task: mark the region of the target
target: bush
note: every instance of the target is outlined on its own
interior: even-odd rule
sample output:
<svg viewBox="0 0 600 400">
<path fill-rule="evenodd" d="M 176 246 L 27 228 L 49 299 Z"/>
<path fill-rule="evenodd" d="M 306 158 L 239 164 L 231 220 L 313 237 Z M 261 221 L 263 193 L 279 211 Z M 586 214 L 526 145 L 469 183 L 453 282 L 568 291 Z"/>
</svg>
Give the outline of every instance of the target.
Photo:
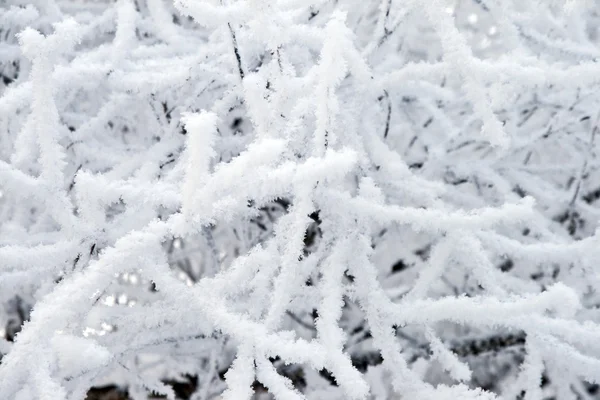
<svg viewBox="0 0 600 400">
<path fill-rule="evenodd" d="M 277 399 L 598 399 L 600 340 L 598 285 L 600 176 L 596 154 L 600 79 L 598 33 L 600 6 L 594 2 L 383 0 L 379 2 L 340 0 L 202 0 L 34 1 L 6 0 L 0 20 L 0 302 L 1 341 L 0 392 L 5 399 L 172 398 L 241 400 L 270 395 Z"/>
</svg>

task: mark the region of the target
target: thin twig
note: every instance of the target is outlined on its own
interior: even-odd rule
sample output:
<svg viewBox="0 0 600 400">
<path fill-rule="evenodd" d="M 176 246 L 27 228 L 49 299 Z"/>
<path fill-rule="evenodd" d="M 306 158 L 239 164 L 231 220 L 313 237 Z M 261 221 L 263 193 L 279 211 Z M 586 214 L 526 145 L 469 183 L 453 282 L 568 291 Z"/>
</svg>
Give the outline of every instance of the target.
<svg viewBox="0 0 600 400">
<path fill-rule="evenodd" d="M 573 194 L 569 203 L 569 207 L 573 207 L 575 204 L 578 196 L 581 190 L 582 183 L 587 170 L 589 159 L 592 154 L 594 146 L 595 141 L 595 137 L 598 129 L 598 124 L 600 117 L 600 113 L 597 118 L 594 126 L 591 132 L 589 147 L 583 162 Z"/>
<path fill-rule="evenodd" d="M 391 101 L 389 97 L 388 91 L 384 91 L 385 97 L 387 101 L 387 112 L 386 123 L 384 133 L 384 139 L 388 137 L 390 127 L 391 115 L 392 108 L 391 105 Z"/>
<path fill-rule="evenodd" d="M 228 23 L 228 25 L 232 39 L 232 41 L 234 52 L 236 59 L 240 77 L 243 81 L 245 75 L 242 67 L 242 63 L 241 58 L 238 47 L 237 40 L 235 33 L 230 23 Z"/>
</svg>

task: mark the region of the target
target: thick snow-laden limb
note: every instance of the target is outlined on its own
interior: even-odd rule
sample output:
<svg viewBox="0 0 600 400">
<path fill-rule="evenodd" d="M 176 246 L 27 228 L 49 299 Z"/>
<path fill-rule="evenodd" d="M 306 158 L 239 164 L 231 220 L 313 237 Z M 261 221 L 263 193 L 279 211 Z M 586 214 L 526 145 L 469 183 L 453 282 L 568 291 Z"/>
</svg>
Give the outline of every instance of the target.
<svg viewBox="0 0 600 400">
<path fill-rule="evenodd" d="M 191 379 L 195 399 L 250 399 L 265 390 L 278 399 L 468 399 L 572 397 L 586 398 L 585 386 L 600 382 L 600 317 L 597 312 L 599 171 L 595 153 L 598 109 L 598 4 L 578 2 L 473 1 L 459 6 L 440 1 L 312 1 L 120 0 L 115 2 L 37 1 L 28 6 L 9 0 L 10 7 L 0 15 L 0 226 L 0 398 L 82 400 L 91 386 L 116 383 L 137 400 L 152 392 L 175 399 L 174 381 Z M 508 366 L 496 369 L 496 359 Z"/>
<path fill-rule="evenodd" d="M 188 159 L 185 176 L 184 185 L 182 189 L 183 195 L 183 213 L 189 216 L 193 213 L 194 207 L 194 200 L 197 196 L 197 192 L 204 182 L 204 178 L 207 174 L 210 160 L 214 155 L 213 147 L 214 145 L 214 132 L 216 129 L 216 116 L 213 114 L 203 114 L 195 116 L 189 116 L 185 117 L 184 122 L 190 138 L 187 144 L 187 157 Z"/>
</svg>

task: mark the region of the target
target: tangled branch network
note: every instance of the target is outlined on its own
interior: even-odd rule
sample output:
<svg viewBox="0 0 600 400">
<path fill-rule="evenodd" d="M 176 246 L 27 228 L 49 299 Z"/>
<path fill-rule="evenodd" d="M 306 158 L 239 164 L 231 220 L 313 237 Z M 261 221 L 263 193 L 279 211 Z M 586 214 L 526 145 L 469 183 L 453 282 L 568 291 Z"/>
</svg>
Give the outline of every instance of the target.
<svg viewBox="0 0 600 400">
<path fill-rule="evenodd" d="M 244 400 L 267 393 L 277 399 L 593 399 L 600 383 L 599 237 L 595 230 L 599 218 L 600 176 L 595 148 L 600 106 L 599 4 L 593 1 L 433 0 L 174 0 L 5 0 L 0 2 L 0 316 L 0 399 L 85 399 L 91 387 L 112 384 L 125 389 L 132 399 L 146 399 L 150 392 L 173 400 L 180 395 L 169 382 L 194 377 L 192 399 Z"/>
</svg>

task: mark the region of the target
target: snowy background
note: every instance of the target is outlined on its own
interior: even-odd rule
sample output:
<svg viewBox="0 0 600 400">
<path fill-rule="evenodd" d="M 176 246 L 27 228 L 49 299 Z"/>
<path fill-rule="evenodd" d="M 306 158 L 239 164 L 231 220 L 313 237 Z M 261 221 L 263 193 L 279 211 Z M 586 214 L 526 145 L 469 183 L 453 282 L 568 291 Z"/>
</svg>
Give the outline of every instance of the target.
<svg viewBox="0 0 600 400">
<path fill-rule="evenodd" d="M 600 105 L 600 4 L 592 0 L 269 0 L 0 0 L 0 400 L 290 399 L 438 399 L 575 400 L 600 398 L 600 266 L 600 165 L 596 152 Z"/>
</svg>

